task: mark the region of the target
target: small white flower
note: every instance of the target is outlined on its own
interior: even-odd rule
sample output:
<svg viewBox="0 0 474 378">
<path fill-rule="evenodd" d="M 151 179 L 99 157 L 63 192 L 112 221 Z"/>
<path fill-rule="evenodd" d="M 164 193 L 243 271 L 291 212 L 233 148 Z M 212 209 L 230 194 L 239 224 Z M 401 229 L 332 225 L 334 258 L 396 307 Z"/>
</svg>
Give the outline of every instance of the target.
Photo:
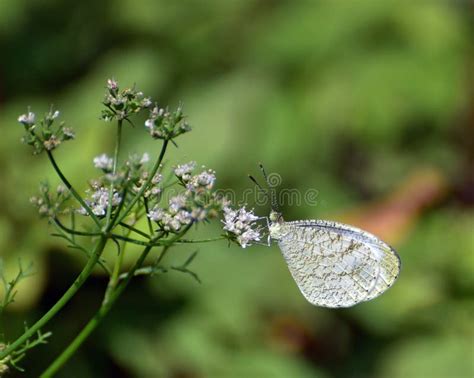
<svg viewBox="0 0 474 378">
<path fill-rule="evenodd" d="M 145 152 L 142 157 L 140 161 L 140 165 L 141 163 L 142 165 L 148 163 L 150 159 L 149 156 L 149 154 Z"/>
<path fill-rule="evenodd" d="M 46 119 L 52 121 L 58 118 L 60 114 L 61 113 L 57 110 L 53 112 L 52 113 L 52 109 L 46 116 Z"/>
<path fill-rule="evenodd" d="M 155 127 L 154 120 L 152 119 L 147 119 L 145 122 L 145 127 L 151 131 L 152 129 L 153 131 L 154 125 Z"/>
<path fill-rule="evenodd" d="M 112 79 L 108 79 L 107 82 L 107 88 L 111 90 L 116 90 L 118 87 L 118 82 L 116 80 Z"/>
<path fill-rule="evenodd" d="M 178 220 L 182 225 L 185 225 L 190 224 L 193 218 L 192 217 L 190 212 L 184 210 L 180 210 L 174 217 L 174 219 Z"/>
<path fill-rule="evenodd" d="M 152 104 L 152 102 L 150 98 L 149 97 L 145 97 L 142 101 L 142 106 L 147 108 L 151 106 Z"/>
<path fill-rule="evenodd" d="M 105 154 L 105 153 L 101 155 L 94 158 L 93 161 L 95 167 L 106 171 L 111 171 L 113 167 L 113 159 L 109 157 Z"/>
<path fill-rule="evenodd" d="M 194 170 L 196 166 L 196 162 L 192 161 L 185 164 L 179 165 L 174 169 L 174 172 L 177 177 L 184 181 L 186 181 L 190 180 L 192 171 Z"/>
<path fill-rule="evenodd" d="M 156 174 L 155 175 L 152 180 L 152 183 L 156 185 L 157 184 L 158 184 L 162 181 L 163 177 L 162 174 L 158 174 L 160 173 Z"/>
<path fill-rule="evenodd" d="M 178 211 L 186 206 L 186 203 L 187 199 L 185 195 L 181 194 L 178 195 L 174 197 L 172 197 L 169 201 L 169 208 L 170 212 L 174 214 L 178 212 Z"/>
<path fill-rule="evenodd" d="M 96 216 L 105 216 L 109 203 L 109 189 L 104 187 L 98 187 L 90 196 L 91 200 L 87 200 L 85 201 L 92 211 Z M 118 192 L 114 191 L 112 197 L 112 207 L 115 207 L 119 205 L 122 199 Z M 77 211 L 84 215 L 88 214 L 84 208 L 81 208 Z"/>
<path fill-rule="evenodd" d="M 18 122 L 19 122 L 26 126 L 30 126 L 34 125 L 35 121 L 35 113 L 31 112 L 26 113 L 28 114 L 23 114 L 18 117 Z"/>
<path fill-rule="evenodd" d="M 155 106 L 152 111 L 151 113 L 151 117 L 154 119 L 159 118 L 157 117 L 161 117 L 167 114 L 164 108 L 160 108 L 157 106 Z"/>
<path fill-rule="evenodd" d="M 179 220 L 175 218 L 172 218 L 165 226 L 165 230 L 167 226 L 168 227 L 174 231 L 179 231 L 180 227 L 181 229 L 181 224 Z"/>
<path fill-rule="evenodd" d="M 71 128 L 65 127 L 62 130 L 64 135 L 66 139 L 74 139 L 75 137 L 75 133 Z"/>
<path fill-rule="evenodd" d="M 196 189 L 203 188 L 209 189 L 209 190 L 213 188 L 215 180 L 216 180 L 215 172 L 211 170 L 207 170 L 209 171 L 204 171 L 199 174 L 192 177 L 191 177 L 187 186 L 187 189 L 192 191 Z"/>
<path fill-rule="evenodd" d="M 165 211 L 162 209 L 158 207 L 155 207 L 147 214 L 148 218 L 153 221 L 160 221 L 164 218 L 165 214 Z"/>
<path fill-rule="evenodd" d="M 241 235 L 237 237 L 237 240 L 242 247 L 242 248 L 246 248 L 247 246 L 251 245 L 252 242 L 256 242 L 260 241 L 260 234 L 257 230 L 249 229 L 246 231 Z"/>
</svg>

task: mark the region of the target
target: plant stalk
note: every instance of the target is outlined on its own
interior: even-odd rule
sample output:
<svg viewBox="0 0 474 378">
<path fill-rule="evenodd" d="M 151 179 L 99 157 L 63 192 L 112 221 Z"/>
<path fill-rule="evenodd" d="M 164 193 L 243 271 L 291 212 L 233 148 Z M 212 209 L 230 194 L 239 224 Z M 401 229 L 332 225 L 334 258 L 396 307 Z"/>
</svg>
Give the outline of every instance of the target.
<svg viewBox="0 0 474 378">
<path fill-rule="evenodd" d="M 96 216 L 87 204 L 78 193 L 64 175 L 57 164 L 51 152 L 52 151 L 47 151 L 48 157 L 53 167 L 60 178 L 64 184 L 71 193 L 75 198 L 82 206 L 93 220 L 98 227 L 101 228 L 100 222 Z"/>
<path fill-rule="evenodd" d="M 145 191 L 146 191 L 157 172 L 163 160 L 168 144 L 168 140 L 164 140 L 158 159 L 153 167 L 147 180 L 143 185 L 139 191 L 135 195 L 125 209 L 120 217 L 116 220 L 115 224 L 119 224 L 129 213 L 135 204 L 141 197 Z"/>
<path fill-rule="evenodd" d="M 0 360 L 6 357 L 19 347 L 26 342 L 33 336 L 50 320 L 61 310 L 83 285 L 86 280 L 90 275 L 99 259 L 107 241 L 106 235 L 102 235 L 95 247 L 92 255 L 83 269 L 70 287 L 63 295 L 35 324 L 30 327 L 17 339 L 0 352 Z"/>
<path fill-rule="evenodd" d="M 97 327 L 113 306 L 130 282 L 134 276 L 136 271 L 142 266 L 146 258 L 153 247 L 153 244 L 145 247 L 140 256 L 132 268 L 127 274 L 123 281 L 110 295 L 107 301 L 104 301 L 98 311 L 70 344 L 43 373 L 40 377 L 45 378 L 52 377 L 70 358 Z M 191 228 L 192 222 L 179 234 L 172 238 L 173 242 L 178 240 Z M 159 259 L 160 261 L 172 244 L 165 245 Z M 153 242 L 161 236 L 162 235 L 158 235 L 154 238 Z"/>
</svg>

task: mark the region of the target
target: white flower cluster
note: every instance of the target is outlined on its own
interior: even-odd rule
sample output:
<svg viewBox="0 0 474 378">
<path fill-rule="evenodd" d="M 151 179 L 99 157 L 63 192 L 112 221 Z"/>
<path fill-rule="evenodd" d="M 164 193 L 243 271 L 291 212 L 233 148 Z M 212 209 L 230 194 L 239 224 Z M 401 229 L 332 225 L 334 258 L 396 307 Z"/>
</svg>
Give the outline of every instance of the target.
<svg viewBox="0 0 474 378">
<path fill-rule="evenodd" d="M 40 196 L 34 196 L 30 198 L 30 202 L 37 207 L 39 212 L 40 216 L 45 217 L 54 217 L 59 214 L 67 212 L 61 208 L 63 203 L 68 199 L 70 195 L 69 191 L 63 185 L 59 185 L 55 191 L 51 192 L 48 184 L 43 183 L 40 188 Z"/>
<path fill-rule="evenodd" d="M 108 157 L 105 153 L 99 156 L 98 156 L 93 159 L 94 166 L 99 169 L 101 169 L 105 171 L 112 171 L 114 161 L 113 158 Z"/>
<path fill-rule="evenodd" d="M 116 119 L 121 120 L 127 119 L 130 115 L 138 113 L 142 110 L 152 106 L 152 100 L 148 97 L 144 97 L 143 92 L 135 90 L 135 87 L 131 88 L 127 88 L 120 90 L 118 82 L 113 79 L 107 79 L 107 91 L 103 103 L 107 107 L 102 112 L 101 118 L 106 121 L 109 122 Z"/>
<path fill-rule="evenodd" d="M 176 232 L 182 229 L 183 226 L 188 225 L 192 222 L 197 222 L 216 217 L 223 207 L 223 202 L 212 190 L 216 179 L 215 172 L 211 170 L 207 170 L 193 176 L 193 171 L 197 165 L 194 161 L 175 167 L 174 172 L 180 183 L 186 190 L 182 193 L 171 198 L 166 209 L 156 206 L 147 214 L 150 220 L 158 222 L 165 231 L 171 231 Z"/>
<path fill-rule="evenodd" d="M 185 121 L 181 106 L 174 111 L 171 112 L 166 109 L 156 106 L 149 112 L 149 117 L 145 122 L 145 127 L 154 139 L 161 139 L 170 140 L 178 136 L 191 130 L 191 127 Z"/>
<path fill-rule="evenodd" d="M 194 191 L 202 189 L 206 189 L 210 190 L 213 188 L 216 178 L 215 171 L 211 170 L 201 172 L 200 174 L 191 177 L 188 182 L 186 186 L 188 190 Z"/>
<path fill-rule="evenodd" d="M 101 186 L 94 186 L 94 190 L 90 195 L 90 199 L 85 200 L 86 204 L 90 207 L 95 216 L 105 216 L 109 203 L 109 188 Z M 119 205 L 122 199 L 119 193 L 114 190 L 112 197 L 112 207 L 115 207 Z M 83 208 L 79 208 L 79 213 L 86 215 L 87 211 Z"/>
<path fill-rule="evenodd" d="M 213 189 L 216 178 L 215 171 L 209 169 L 200 173 L 196 175 L 192 175 L 193 170 L 196 168 L 196 162 L 192 161 L 185 164 L 179 165 L 175 167 L 174 172 L 177 178 L 185 185 L 188 190 L 193 191 L 198 191 L 204 189 L 210 190 Z"/>
<path fill-rule="evenodd" d="M 140 170 L 142 167 L 144 165 L 150 161 L 150 157 L 148 153 L 146 152 L 141 155 L 137 154 L 130 154 L 128 159 L 126 160 L 125 165 L 131 170 Z"/>
<path fill-rule="evenodd" d="M 60 111 L 51 109 L 42 119 L 37 120 L 35 114 L 29 110 L 26 114 L 23 114 L 18 117 L 18 122 L 22 124 L 25 128 L 26 132 L 22 139 L 23 143 L 30 145 L 35 149 L 34 153 L 37 154 L 44 151 L 51 151 L 55 149 L 64 141 L 73 139 L 75 136 L 74 132 L 71 128 L 65 127 L 64 122 L 55 122 L 60 115 Z"/>
<path fill-rule="evenodd" d="M 186 163 L 175 167 L 174 172 L 177 177 L 184 182 L 186 182 L 190 180 L 192 172 L 196 168 L 196 164 L 195 160 L 190 162 Z"/>
<path fill-rule="evenodd" d="M 244 207 L 234 210 L 227 206 L 224 209 L 224 219 L 223 221 L 224 225 L 223 229 L 230 233 L 240 245 L 244 248 L 251 245 L 254 242 L 258 242 L 261 238 L 260 229 L 255 223 L 258 217 L 254 215 L 253 211 L 246 211 Z"/>
<path fill-rule="evenodd" d="M 148 213 L 149 219 L 161 223 L 165 231 L 171 231 L 176 232 L 180 230 L 182 226 L 188 225 L 192 222 L 193 218 L 191 213 L 187 209 L 187 202 L 188 198 L 183 194 L 172 197 L 169 201 L 169 205 L 168 210 L 156 207 Z"/>
<path fill-rule="evenodd" d="M 152 179 L 150 184 L 147 189 L 143 194 L 144 198 L 157 197 L 162 191 L 161 184 L 163 180 L 163 176 L 157 173 Z M 140 191 L 143 185 L 147 182 L 149 175 L 149 171 L 142 171 L 140 177 L 135 184 L 132 189 L 136 194 Z"/>
<path fill-rule="evenodd" d="M 50 121 L 52 121 L 58 118 L 60 114 L 61 113 L 57 110 L 53 111 L 55 112 L 50 111 L 46 116 L 46 119 Z"/>
</svg>

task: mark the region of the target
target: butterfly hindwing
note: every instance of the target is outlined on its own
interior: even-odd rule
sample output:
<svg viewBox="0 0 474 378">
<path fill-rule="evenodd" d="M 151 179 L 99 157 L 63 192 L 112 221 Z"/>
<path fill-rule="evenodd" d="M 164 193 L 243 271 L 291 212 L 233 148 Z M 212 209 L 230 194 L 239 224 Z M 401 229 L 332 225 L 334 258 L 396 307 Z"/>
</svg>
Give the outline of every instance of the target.
<svg viewBox="0 0 474 378">
<path fill-rule="evenodd" d="M 370 300 L 381 294 L 391 286 L 398 276 L 400 268 L 400 260 L 395 251 L 388 245 L 371 234 L 362 230 L 341 223 L 317 220 L 313 221 L 282 222 L 280 230 L 280 235 L 277 239 L 280 248 L 294 279 L 302 293 L 311 304 L 327 307 L 350 307 L 360 302 Z"/>
</svg>

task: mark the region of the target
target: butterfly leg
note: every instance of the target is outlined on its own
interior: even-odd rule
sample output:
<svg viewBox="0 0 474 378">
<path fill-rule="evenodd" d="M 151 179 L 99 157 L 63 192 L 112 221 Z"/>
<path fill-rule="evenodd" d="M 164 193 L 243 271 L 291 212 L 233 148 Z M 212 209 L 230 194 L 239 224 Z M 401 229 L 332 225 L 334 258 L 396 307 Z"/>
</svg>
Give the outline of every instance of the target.
<svg viewBox="0 0 474 378">
<path fill-rule="evenodd" d="M 265 219 L 267 224 L 267 230 L 269 230 L 270 225 L 270 221 L 268 217 L 261 217 L 257 218 L 260 220 L 261 219 Z M 271 246 L 271 241 L 270 232 L 268 232 L 267 241 L 266 245 L 269 247 Z"/>
</svg>

